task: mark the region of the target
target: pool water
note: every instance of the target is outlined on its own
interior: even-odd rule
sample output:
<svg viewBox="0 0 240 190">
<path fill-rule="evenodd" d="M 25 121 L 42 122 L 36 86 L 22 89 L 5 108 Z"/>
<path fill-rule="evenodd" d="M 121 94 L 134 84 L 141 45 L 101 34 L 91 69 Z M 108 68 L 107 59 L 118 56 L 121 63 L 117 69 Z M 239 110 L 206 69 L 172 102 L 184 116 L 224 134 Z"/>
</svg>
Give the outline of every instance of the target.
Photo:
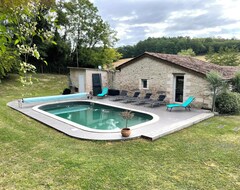
<svg viewBox="0 0 240 190">
<path fill-rule="evenodd" d="M 69 102 L 53 104 L 46 105 L 39 107 L 39 109 L 59 117 L 81 125 L 92 129 L 101 130 L 113 130 L 120 129 L 126 126 L 126 120 L 119 114 L 122 112 L 127 110 L 125 109 L 119 108 L 91 102 L 85 102 L 79 101 L 77 102 Z M 134 113 L 134 117 L 130 120 L 128 120 L 128 127 L 130 127 L 147 122 L 153 119 L 151 115 L 134 111 L 131 112 Z"/>
</svg>

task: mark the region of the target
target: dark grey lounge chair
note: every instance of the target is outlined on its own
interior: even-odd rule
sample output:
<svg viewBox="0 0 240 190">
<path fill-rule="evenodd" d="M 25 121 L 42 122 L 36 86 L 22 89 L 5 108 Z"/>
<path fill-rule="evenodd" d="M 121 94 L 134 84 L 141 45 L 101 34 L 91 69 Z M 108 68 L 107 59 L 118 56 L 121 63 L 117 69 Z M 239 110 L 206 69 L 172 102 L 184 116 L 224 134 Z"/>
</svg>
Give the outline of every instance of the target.
<svg viewBox="0 0 240 190">
<path fill-rule="evenodd" d="M 121 94 L 110 99 L 112 101 L 118 101 L 123 100 L 127 97 L 129 97 L 127 95 L 128 91 L 124 90 L 123 90 L 119 93 Z"/>
<path fill-rule="evenodd" d="M 137 93 L 136 91 L 132 97 L 127 97 L 121 102 L 124 103 L 129 103 L 135 101 L 137 98 L 138 100 L 138 97 L 140 93 L 140 92 L 137 91 Z"/>
<path fill-rule="evenodd" d="M 134 104 L 133 102 L 134 105 L 139 105 L 147 103 L 149 101 L 152 94 L 153 93 L 146 93 L 144 97 L 145 98 L 141 98 L 134 100 Z"/>
<path fill-rule="evenodd" d="M 162 105 L 165 105 L 164 99 L 166 98 L 166 95 L 161 94 L 161 96 L 160 94 L 157 100 L 149 100 L 147 103 L 146 101 L 147 106 L 154 107 Z"/>
</svg>

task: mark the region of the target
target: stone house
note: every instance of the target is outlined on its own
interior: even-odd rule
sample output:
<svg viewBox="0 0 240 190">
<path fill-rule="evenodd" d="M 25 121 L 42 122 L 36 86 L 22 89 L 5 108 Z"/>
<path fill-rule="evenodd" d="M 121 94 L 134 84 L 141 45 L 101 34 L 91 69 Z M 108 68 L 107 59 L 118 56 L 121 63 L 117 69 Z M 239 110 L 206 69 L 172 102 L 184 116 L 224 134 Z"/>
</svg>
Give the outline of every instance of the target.
<svg viewBox="0 0 240 190">
<path fill-rule="evenodd" d="M 91 75 L 95 73 L 101 73 L 102 77 L 103 86 L 107 86 L 110 88 L 122 90 L 127 90 L 130 92 L 141 91 L 142 96 L 147 92 L 151 91 L 156 98 L 159 93 L 166 93 L 166 102 L 182 102 L 190 96 L 195 96 L 196 98 L 194 105 L 197 107 L 201 107 L 210 108 L 212 101 L 208 83 L 205 78 L 207 73 L 212 70 L 217 71 L 222 74 L 223 78 L 227 80 L 231 79 L 239 68 L 237 67 L 223 67 L 202 61 L 191 57 L 176 55 L 146 52 L 145 53 L 122 64 L 116 67 L 116 72 L 111 72 L 104 70 L 91 70 L 89 73 L 88 69 L 85 69 L 86 82 L 85 83 L 85 91 L 91 91 L 92 87 L 90 83 L 93 83 Z M 73 81 L 77 79 L 79 80 L 78 73 L 82 69 L 76 68 L 70 68 L 70 74 Z"/>
</svg>

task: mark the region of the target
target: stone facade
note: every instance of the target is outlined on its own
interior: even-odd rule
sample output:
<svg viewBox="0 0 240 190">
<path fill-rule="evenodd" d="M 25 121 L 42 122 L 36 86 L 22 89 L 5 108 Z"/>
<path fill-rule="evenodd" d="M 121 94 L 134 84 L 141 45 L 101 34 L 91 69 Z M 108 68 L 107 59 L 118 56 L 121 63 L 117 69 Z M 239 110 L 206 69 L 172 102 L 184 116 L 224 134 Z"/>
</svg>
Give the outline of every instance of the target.
<svg viewBox="0 0 240 190">
<path fill-rule="evenodd" d="M 84 86 L 84 91 L 87 92 L 93 91 L 92 86 L 92 74 L 101 74 L 102 82 L 102 87 L 109 86 L 108 83 L 108 73 L 106 71 L 102 70 L 86 68 L 77 68 L 71 67 L 70 70 L 70 79 L 72 83 L 73 87 L 80 88 L 79 84 L 80 84 L 79 80 L 79 76 L 82 75 L 84 80 L 83 82 Z"/>
<path fill-rule="evenodd" d="M 121 68 L 121 70 L 116 72 L 113 79 L 113 87 L 117 89 L 131 91 L 140 90 L 142 95 L 146 92 L 150 91 L 157 97 L 159 91 L 165 91 L 167 96 L 166 100 L 169 102 L 174 102 L 175 92 L 175 76 L 184 76 L 184 89 L 183 100 L 185 100 L 190 96 L 195 96 L 196 98 L 194 106 L 198 107 L 202 107 L 211 108 L 211 99 L 210 92 L 208 88 L 208 82 L 204 79 L 205 77 L 204 75 L 181 67 L 166 61 L 162 60 L 156 60 L 152 58 L 146 57 L 140 58 L 142 59 L 137 59 L 133 62 L 124 67 Z M 148 83 L 148 88 L 143 88 L 141 83 L 142 79 L 146 79 Z"/>
<path fill-rule="evenodd" d="M 196 100 L 194 101 L 193 106 L 198 107 L 210 108 L 212 101 L 210 94 L 208 83 L 205 79 L 205 75 L 180 66 L 165 60 L 155 59 L 147 56 L 140 59 L 136 58 L 129 63 L 113 73 L 102 70 L 93 69 L 75 68 L 70 68 L 70 76 L 73 86 L 79 88 L 79 75 L 84 75 L 84 88 L 86 93 L 92 91 L 92 74 L 100 73 L 102 77 L 102 87 L 106 86 L 110 88 L 122 90 L 128 90 L 132 95 L 136 91 L 140 91 L 142 96 L 144 96 L 146 92 L 152 92 L 153 94 L 152 98 L 157 98 L 160 92 L 165 92 L 166 96 L 166 101 L 170 103 L 175 102 L 175 84 L 176 76 L 184 76 L 183 97 L 183 102 L 190 96 L 195 96 Z M 148 87 L 143 89 L 143 80 L 147 80 Z"/>
</svg>

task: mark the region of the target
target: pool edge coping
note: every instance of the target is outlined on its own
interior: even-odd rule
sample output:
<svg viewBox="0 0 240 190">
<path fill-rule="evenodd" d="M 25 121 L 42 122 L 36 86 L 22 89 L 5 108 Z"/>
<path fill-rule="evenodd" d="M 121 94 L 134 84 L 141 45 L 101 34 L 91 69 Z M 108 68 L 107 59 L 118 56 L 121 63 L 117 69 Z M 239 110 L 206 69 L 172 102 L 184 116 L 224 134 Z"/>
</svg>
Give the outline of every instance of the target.
<svg viewBox="0 0 240 190">
<path fill-rule="evenodd" d="M 40 113 L 52 118 L 56 119 L 67 124 L 80 129 L 88 132 L 101 133 L 120 133 L 121 131 L 121 129 L 113 130 L 100 130 L 92 129 L 82 125 L 78 124 L 75 123 L 66 119 L 61 118 L 55 115 L 39 109 L 39 107 L 43 106 L 48 105 L 56 104 L 56 102 L 51 102 L 53 103 L 46 103 L 34 106 L 32 109 L 33 110 Z M 136 125 L 132 126 L 134 127 L 128 127 L 132 130 L 143 127 L 147 125 L 150 125 L 159 121 L 160 117 L 157 115 L 153 113 L 148 112 L 134 109 L 130 108 L 127 109 L 121 106 L 106 104 L 108 103 L 104 103 L 97 101 L 86 99 L 88 100 L 73 100 L 61 101 L 61 103 L 72 102 L 87 102 L 94 103 L 111 107 L 119 108 L 121 109 L 128 110 L 145 114 L 147 114 L 153 117 L 153 119 L 149 121 Z"/>
<path fill-rule="evenodd" d="M 121 134 L 115 133 L 116 134 L 110 133 L 108 134 L 113 134 L 113 136 L 106 136 L 105 137 L 103 133 L 101 137 L 97 137 L 93 135 L 87 136 L 83 136 L 87 134 L 83 134 L 79 135 L 69 133 L 62 129 L 62 126 L 54 126 L 48 122 L 42 121 L 35 117 L 35 114 L 31 115 L 33 114 L 28 112 L 33 112 L 31 108 L 37 105 L 31 105 L 27 107 L 23 108 L 20 108 L 16 105 L 18 105 L 17 99 L 13 101 L 9 102 L 8 101 L 7 106 L 33 119 L 38 122 L 50 127 L 70 137 L 86 140 L 91 140 L 96 141 L 94 140 L 107 141 L 117 141 L 134 139 L 138 138 L 142 138 L 149 139 L 153 141 L 159 139 L 159 138 L 164 136 L 181 130 L 187 127 L 189 127 L 196 123 L 200 122 L 204 120 L 214 116 L 214 114 L 210 112 L 205 113 L 205 117 L 201 118 L 202 119 L 192 121 L 191 119 L 196 116 L 194 116 L 188 119 L 189 124 L 183 124 L 184 120 L 173 124 L 178 124 L 178 126 L 175 126 L 175 129 L 171 129 L 168 127 L 173 125 L 164 126 L 169 130 L 162 132 L 160 132 L 161 127 L 158 128 L 148 133 L 144 134 L 141 133 L 137 134 L 132 133 L 129 137 L 122 137 Z M 59 123 L 65 125 L 67 125 L 65 123 L 61 122 Z M 69 126 L 68 125 L 69 130 L 67 130 L 72 132 Z M 61 102 L 63 101 L 58 101 L 54 103 Z M 39 114 L 38 112 L 34 111 L 35 113 Z M 156 133 L 154 134 L 149 134 L 151 133 Z M 70 101 L 74 101 L 76 100 L 72 100 Z M 86 133 L 90 133 L 92 132 L 88 132 Z M 102 133 L 98 133 L 98 135 L 100 134 Z M 200 115 L 202 114 L 197 114 Z"/>
</svg>

